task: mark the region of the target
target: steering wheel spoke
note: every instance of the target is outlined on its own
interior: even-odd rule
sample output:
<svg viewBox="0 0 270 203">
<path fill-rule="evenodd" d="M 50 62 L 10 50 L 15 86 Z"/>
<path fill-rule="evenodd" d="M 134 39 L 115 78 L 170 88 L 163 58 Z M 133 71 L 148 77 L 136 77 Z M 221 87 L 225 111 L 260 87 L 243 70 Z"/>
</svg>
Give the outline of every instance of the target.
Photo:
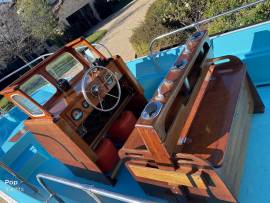
<svg viewBox="0 0 270 203">
<path fill-rule="evenodd" d="M 112 72 L 109 76 L 104 78 L 104 82 L 102 84 L 103 87 L 104 85 L 109 83 L 112 78 L 112 82 L 110 83 L 113 83 L 116 77 L 115 76 Z"/>
<path fill-rule="evenodd" d="M 101 109 L 104 110 L 102 103 L 102 101 L 99 94 L 98 93 L 98 98 Z"/>
<path fill-rule="evenodd" d="M 106 93 L 106 95 L 107 95 L 114 98 L 118 99 L 118 97 L 109 93 Z"/>
<path fill-rule="evenodd" d="M 120 84 L 116 76 L 112 71 L 105 67 L 101 66 L 94 66 L 92 67 L 86 71 L 83 77 L 81 86 L 83 95 L 86 101 L 94 108 L 98 110 L 103 112 L 107 112 L 113 110 L 117 106 L 120 101 L 121 95 L 121 89 Z M 104 100 L 106 96 L 108 96 L 116 99 L 112 102 L 112 106 L 107 108 L 107 106 L 103 104 Z M 117 94 L 115 90 L 113 94 L 112 94 L 108 92 L 107 91 L 107 94 L 105 89 L 110 90 L 116 87 L 117 89 Z M 100 78 L 100 74 L 103 75 L 103 78 Z M 90 80 L 90 84 L 89 81 L 87 84 L 87 80 Z M 98 104 L 96 104 L 97 102 L 97 98 L 98 100 Z M 94 96 L 90 96 L 89 93 L 92 95 Z M 96 73 L 101 73 L 99 74 Z M 109 85 L 108 87 L 106 86 Z"/>
</svg>

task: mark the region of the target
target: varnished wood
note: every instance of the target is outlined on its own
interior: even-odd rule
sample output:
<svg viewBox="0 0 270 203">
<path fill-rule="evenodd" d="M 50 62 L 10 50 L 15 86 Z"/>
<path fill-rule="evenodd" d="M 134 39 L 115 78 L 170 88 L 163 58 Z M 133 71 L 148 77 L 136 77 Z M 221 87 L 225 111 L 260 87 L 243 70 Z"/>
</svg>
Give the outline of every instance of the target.
<svg viewBox="0 0 270 203">
<path fill-rule="evenodd" d="M 47 119 L 32 119 L 30 120 L 26 120 L 25 123 L 26 128 L 34 134 L 37 139 L 46 150 L 53 156 L 62 162 L 66 164 L 81 168 L 89 169 L 93 171 L 100 172 L 98 168 L 94 163 L 96 158 L 94 153 L 88 147 L 76 134 L 70 127 L 61 121 L 58 125 L 51 120 Z M 65 131 L 60 127 L 64 127 Z"/>
<path fill-rule="evenodd" d="M 212 64 L 211 66 L 207 72 L 207 74 L 198 92 L 198 94 L 191 109 L 190 113 L 187 118 L 185 122 L 184 126 L 181 131 L 179 135 L 179 139 L 177 143 L 178 143 L 185 138 L 186 138 L 192 123 L 197 113 L 199 107 L 204 96 L 210 80 L 214 70 L 214 66 Z"/>
<path fill-rule="evenodd" d="M 251 124 L 251 120 L 254 109 L 253 102 L 254 102 L 252 94 L 249 90 L 247 78 L 243 83 L 241 89 L 237 106 L 236 107 L 234 119 L 232 126 L 230 130 L 230 137 L 229 135 L 227 146 L 223 163 L 220 168 L 217 169 L 217 172 L 221 178 L 228 187 L 234 196 L 238 196 L 240 189 L 242 175 L 245 164 L 244 163 L 246 159 L 246 154 L 248 141 L 249 129 Z"/>
<path fill-rule="evenodd" d="M 176 195 L 180 195 L 177 190 L 173 189 L 179 187 L 179 185 L 186 187 L 189 192 L 189 195 L 197 195 L 210 199 L 214 199 L 219 201 L 232 202 L 237 202 L 233 196 L 228 189 L 220 177 L 210 168 L 201 168 L 194 170 L 194 165 L 186 163 L 186 165 L 178 168 L 176 171 L 168 171 L 155 168 L 146 167 L 142 164 L 136 164 L 130 160 L 126 165 L 130 172 L 137 181 L 156 185 L 160 187 L 171 188 Z M 184 153 L 181 157 L 185 157 Z M 186 156 L 189 157 L 189 155 Z"/>
<path fill-rule="evenodd" d="M 132 132 L 129 138 L 120 150 L 119 153 L 120 158 L 123 159 L 138 159 L 153 160 L 153 158 L 150 152 L 146 147 L 140 135 L 139 134 L 137 129 L 135 128 Z"/>
<path fill-rule="evenodd" d="M 201 38 L 196 41 L 196 45 L 194 44 L 190 54 L 182 53 L 177 60 L 176 65 L 182 60 L 187 60 L 188 62 L 185 68 L 180 71 L 179 78 L 174 82 L 174 86 L 170 92 L 164 96 L 168 98 L 164 103 L 164 105 L 158 117 L 152 120 L 145 120 L 141 118 L 137 121 L 136 127 L 140 132 L 140 134 L 146 145 L 151 152 L 153 157 L 156 157 L 157 162 L 167 164 L 171 162 L 169 158 L 174 151 L 177 145 L 178 136 L 184 125 L 185 121 L 188 116 L 191 109 L 195 101 L 197 94 L 204 79 L 208 71 L 210 62 L 207 58 L 211 56 L 211 52 L 208 50 L 203 51 L 204 57 L 201 62 L 201 64 L 194 64 L 201 51 L 207 42 L 207 32 L 205 32 Z M 179 100 L 178 96 L 180 91 L 183 86 L 184 80 L 188 75 L 191 70 L 193 70 L 193 66 L 198 69 L 201 67 L 204 67 L 202 71 L 201 76 L 199 80 L 195 86 L 193 91 L 186 105 L 182 105 L 180 101 L 176 104 L 179 106 L 173 106 L 176 100 Z M 167 133 L 165 127 L 165 123 L 167 119 L 173 120 L 170 122 L 170 126 Z M 169 118 L 172 111 L 175 118 Z M 152 99 L 152 101 L 156 101 L 155 95 Z M 165 78 L 169 77 L 168 74 Z M 208 45 L 209 49 L 211 45 Z M 163 153 L 164 149 L 166 152 Z"/>
<path fill-rule="evenodd" d="M 235 114 L 236 105 L 239 98 L 239 93 L 243 84 L 245 81 L 245 77 L 246 71 L 244 65 L 240 63 L 227 62 L 222 64 L 216 65 L 212 76 L 212 80 L 209 82 L 206 93 L 202 100 L 199 108 L 192 123 L 189 127 L 190 130 L 186 132 L 186 135 L 190 141 L 184 144 L 183 152 L 193 154 L 202 158 L 206 159 L 211 162 L 214 167 L 217 167 L 221 165 L 223 161 L 227 144 L 228 137 L 230 136 L 230 131 Z M 183 138 L 180 134 L 180 139 L 184 139 Z M 245 97 L 244 99 L 249 99 Z"/>
<path fill-rule="evenodd" d="M 259 94 L 250 77 L 248 73 L 247 74 L 247 80 L 252 96 L 254 99 L 254 113 L 264 113 L 265 111 L 265 106 L 260 96 L 259 95 Z"/>
<path fill-rule="evenodd" d="M 144 186 L 149 185 L 153 188 L 168 188 L 172 195 L 176 197 L 185 195 L 190 202 L 197 202 L 196 198 L 200 197 L 200 202 L 206 202 L 214 200 L 229 202 L 236 202 L 236 197 L 239 191 L 244 159 L 251 114 L 255 108 L 255 112 L 262 112 L 264 106 L 254 86 L 246 73 L 246 68 L 241 60 L 233 56 L 225 56 L 213 59 L 211 46 L 208 42 L 206 31 L 201 38 L 187 45 L 190 51 L 181 53 L 175 64 L 180 65 L 183 59 L 188 62 L 185 69 L 170 71 L 165 78 L 174 83 L 161 84 L 160 92 L 165 96 L 161 101 L 164 105 L 160 113 L 156 118 L 151 120 L 139 119 L 130 137 L 119 153 L 122 159 L 126 160 L 126 166 L 135 179 Z M 191 91 L 184 87 L 184 80 L 188 77 L 191 87 Z M 157 101 L 159 98 L 156 92 L 151 101 Z M 205 54 L 201 53 L 202 48 Z"/>
<path fill-rule="evenodd" d="M 131 171 L 132 171 L 134 175 L 143 178 L 145 178 L 158 181 L 167 182 L 170 184 L 177 185 L 181 184 L 186 186 L 191 187 L 193 186 L 186 174 L 182 173 L 178 173 L 174 171 L 162 171 L 158 169 L 146 167 L 141 166 L 137 165 L 130 164 L 129 167 Z M 202 188 L 205 189 L 205 187 Z"/>
<path fill-rule="evenodd" d="M 107 175 L 103 173 L 96 162 L 98 158 L 94 148 L 99 144 L 101 140 L 107 136 L 107 132 L 114 122 L 126 109 L 135 111 L 143 108 L 146 102 L 142 88 L 130 72 L 122 59 L 118 56 L 108 59 L 94 47 L 81 37 L 68 44 L 54 54 L 44 60 L 14 82 L 8 87 L 1 92 L 6 97 L 25 112 L 31 118 L 25 121 L 26 130 L 31 131 L 36 138 L 45 149 L 54 157 L 66 165 L 73 171 L 80 175 L 86 171 L 91 172 L 90 177 L 96 180 L 104 180 L 107 184 L 108 180 Z M 87 109 L 82 106 L 84 99 L 81 89 L 81 81 L 85 71 L 92 66 L 76 49 L 83 46 L 89 48 L 104 66 L 110 70 L 116 75 L 116 79 L 120 82 L 121 88 L 125 91 L 119 104 L 112 114 L 110 118 L 104 116 L 107 120 L 106 124 L 92 134 L 91 140 L 85 139 L 79 135 L 79 129 L 90 115 L 94 112 L 94 108 L 90 106 Z M 57 81 L 52 75 L 47 72 L 46 67 L 64 53 L 68 53 L 81 63 L 84 69 L 68 82 L 71 87 L 68 91 L 63 91 L 57 86 Z M 39 74 L 55 87 L 57 91 L 43 106 L 38 103 L 18 88 L 35 74 Z M 116 80 L 111 84 L 105 84 L 104 77 L 105 71 L 100 70 L 93 77 L 89 75 L 91 82 L 87 84 L 88 90 L 93 83 L 97 83 L 102 84 L 101 97 L 100 101 L 103 101 L 107 93 L 111 91 L 116 85 Z M 11 96 L 17 94 L 28 99 L 36 105 L 44 114 L 37 117 L 32 115 L 25 109 L 14 101 Z M 83 118 L 78 121 L 72 120 L 71 113 L 75 108 L 80 109 L 83 113 Z M 100 103 L 99 99 L 89 94 L 90 99 L 96 106 Z M 133 98 L 136 103 L 136 108 L 132 103 Z M 86 126 L 91 129 L 96 126 Z M 111 171 L 115 175 L 115 171 Z"/>
<path fill-rule="evenodd" d="M 112 58 L 115 60 L 113 60 L 114 62 L 122 73 L 128 78 L 128 80 L 131 84 L 136 90 L 139 94 L 144 95 L 144 91 L 142 87 L 136 79 L 134 75 L 131 72 L 123 60 L 120 56 L 116 56 Z"/>
<path fill-rule="evenodd" d="M 161 163 L 167 165 L 168 167 L 173 165 L 169 154 L 164 147 L 164 145 L 163 147 L 161 142 L 160 144 L 159 136 L 153 128 L 149 127 L 150 128 L 139 127 L 135 126 L 138 131 L 140 135 L 144 134 L 143 139 L 146 144 L 146 145 L 152 156 L 157 163 Z M 162 165 L 161 168 L 165 168 L 167 166 Z"/>
</svg>

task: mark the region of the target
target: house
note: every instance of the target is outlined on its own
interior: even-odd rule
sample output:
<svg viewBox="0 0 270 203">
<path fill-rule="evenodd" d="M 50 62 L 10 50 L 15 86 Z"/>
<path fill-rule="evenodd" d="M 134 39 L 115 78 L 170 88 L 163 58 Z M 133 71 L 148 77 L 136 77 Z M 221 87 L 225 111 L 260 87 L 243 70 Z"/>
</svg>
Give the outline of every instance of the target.
<svg viewBox="0 0 270 203">
<path fill-rule="evenodd" d="M 98 23 L 103 19 L 109 16 L 112 12 L 111 2 L 109 2 L 106 0 L 75 0 L 77 1 L 69 0 L 48 0 L 48 2 L 52 7 L 53 11 L 64 25 L 71 27 L 75 31 L 81 34 L 87 31 L 92 27 Z"/>
<path fill-rule="evenodd" d="M 82 35 L 90 29 L 95 25 L 107 17 L 112 13 L 112 6 L 114 2 L 119 2 L 119 0 L 47 0 L 48 4 L 51 6 L 54 13 L 57 18 L 65 25 L 71 28 L 74 33 L 78 36 Z M 20 67 L 24 64 L 20 59 L 16 58 L 16 59 L 7 63 L 0 63 L 0 78 L 6 75 Z M 29 54 L 25 55 L 25 58 L 30 61 L 43 54 L 57 50 L 57 47 L 49 42 L 44 43 L 42 47 L 37 47 L 34 53 Z M 0 6 L 5 6 L 12 7 L 16 4 L 16 0 L 0 0 Z M 7 85 L 11 81 L 6 81 Z"/>
</svg>

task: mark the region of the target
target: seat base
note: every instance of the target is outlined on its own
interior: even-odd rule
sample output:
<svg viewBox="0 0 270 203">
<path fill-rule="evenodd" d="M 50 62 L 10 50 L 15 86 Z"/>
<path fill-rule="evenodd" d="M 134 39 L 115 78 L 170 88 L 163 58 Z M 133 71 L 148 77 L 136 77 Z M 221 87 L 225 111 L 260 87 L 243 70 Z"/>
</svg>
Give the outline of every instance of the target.
<svg viewBox="0 0 270 203">
<path fill-rule="evenodd" d="M 114 145 L 113 144 L 108 138 L 104 138 L 98 146 L 95 152 L 98 158 L 96 163 L 101 170 L 102 171 L 105 173 L 112 171 L 117 164 L 119 160 L 118 152 Z"/>
</svg>

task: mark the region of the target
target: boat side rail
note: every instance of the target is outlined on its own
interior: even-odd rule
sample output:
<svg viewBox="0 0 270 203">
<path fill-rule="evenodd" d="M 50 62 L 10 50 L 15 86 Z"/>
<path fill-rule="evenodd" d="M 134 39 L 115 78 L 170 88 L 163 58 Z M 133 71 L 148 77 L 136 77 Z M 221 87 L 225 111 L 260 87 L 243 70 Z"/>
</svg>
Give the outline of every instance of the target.
<svg viewBox="0 0 270 203">
<path fill-rule="evenodd" d="M 31 66 L 31 65 L 39 60 L 43 60 L 47 57 L 53 54 L 54 53 L 48 53 L 40 56 L 28 63 L 16 70 L 11 73 L 0 79 L 0 83 L 2 82 L 13 75 L 26 68 Z"/>
<path fill-rule="evenodd" d="M 148 201 L 138 198 L 136 198 L 109 191 L 104 189 L 94 187 L 92 184 L 91 186 L 84 184 L 82 184 L 75 182 L 59 177 L 41 173 L 36 176 L 37 180 L 44 190 L 45 189 L 49 194 L 49 196 L 47 200 L 48 202 L 51 198 L 55 198 L 58 202 L 65 202 L 45 184 L 44 180 L 48 180 L 57 183 L 77 189 L 78 189 L 85 192 L 86 193 L 91 197 L 98 203 L 101 203 L 101 201 L 98 197 L 98 195 L 123 202 L 134 203 L 149 203 L 152 201 Z"/>
<path fill-rule="evenodd" d="M 96 48 L 100 47 L 104 48 L 111 58 L 113 57 L 112 53 L 110 51 L 105 45 L 101 43 L 96 42 L 90 45 L 94 46 Z"/>
<path fill-rule="evenodd" d="M 47 57 L 53 54 L 54 53 L 48 53 L 40 56 L 28 63 L 16 70 L 11 73 L 0 79 L 0 83 L 2 82 L 13 75 L 26 68 L 29 67 L 31 68 L 31 65 L 36 62 L 40 60 L 44 60 Z M 101 47 L 105 49 L 105 50 L 111 58 L 112 56 L 112 54 L 106 46 L 100 43 L 96 42 L 97 43 L 90 44 L 93 46 L 97 48 L 97 47 Z"/>
<path fill-rule="evenodd" d="M 5 110 L 0 107 L 0 120 L 7 112 Z"/>
<path fill-rule="evenodd" d="M 157 41 L 169 36 L 179 33 L 191 28 L 196 28 L 198 31 L 200 25 L 209 23 L 214 20 L 218 18 L 232 14 L 240 11 L 257 5 L 263 3 L 264 3 L 268 0 L 257 0 L 257 1 L 250 3 L 247 4 L 236 8 L 219 14 L 203 20 L 199 21 L 172 31 L 158 36 L 151 41 L 149 46 L 150 56 L 154 63 L 159 67 L 155 57 L 160 52 L 158 52 L 154 54 L 153 51 L 153 46 Z"/>
<path fill-rule="evenodd" d="M 42 194 L 40 193 L 39 189 L 35 187 L 35 186 L 30 183 L 24 178 L 18 174 L 8 166 L 4 163 L 0 161 L 0 168 L 1 168 L 7 172 L 20 181 L 20 184 L 24 184 L 34 192 L 38 194 L 43 198 L 44 198 Z"/>
</svg>

